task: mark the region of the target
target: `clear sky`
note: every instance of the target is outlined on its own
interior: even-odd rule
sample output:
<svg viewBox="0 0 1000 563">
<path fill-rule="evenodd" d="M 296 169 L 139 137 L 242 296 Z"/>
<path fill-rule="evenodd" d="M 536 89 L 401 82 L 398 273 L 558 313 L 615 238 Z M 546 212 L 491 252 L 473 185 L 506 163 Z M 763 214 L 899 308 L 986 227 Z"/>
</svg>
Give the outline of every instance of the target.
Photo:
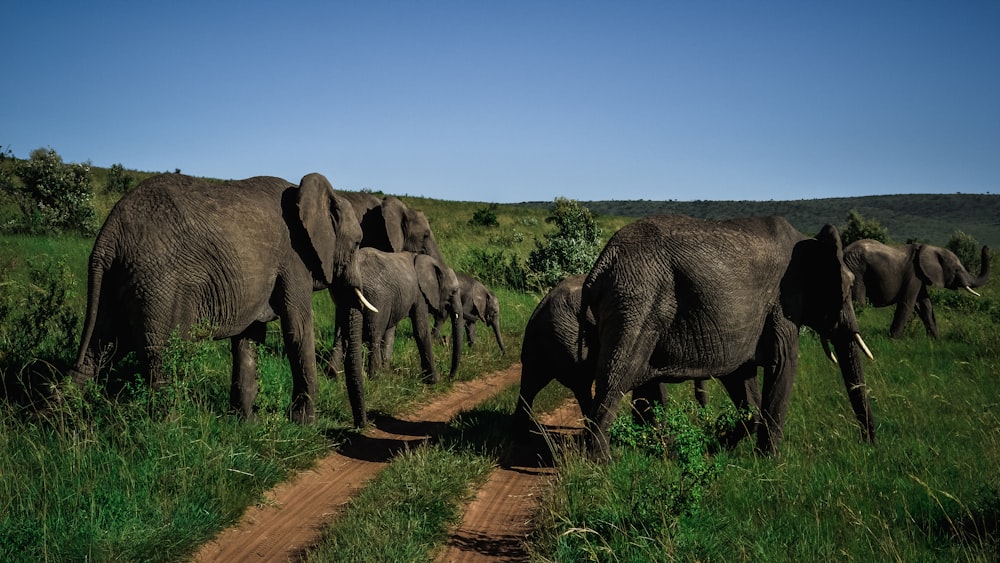
<svg viewBox="0 0 1000 563">
<path fill-rule="evenodd" d="M 124 1 L 60 2 L 16 1 L 0 9 L 0 145 L 23 159 L 37 147 L 52 147 L 67 161 L 224 178 L 273 175 L 296 181 L 308 172 L 322 172 L 340 189 L 369 189 L 443 199 L 506 202 L 572 199 L 792 199 L 898 193 L 1000 193 L 1000 3 L 996 1 L 672 1 L 415 1 L 143 2 Z"/>
</svg>

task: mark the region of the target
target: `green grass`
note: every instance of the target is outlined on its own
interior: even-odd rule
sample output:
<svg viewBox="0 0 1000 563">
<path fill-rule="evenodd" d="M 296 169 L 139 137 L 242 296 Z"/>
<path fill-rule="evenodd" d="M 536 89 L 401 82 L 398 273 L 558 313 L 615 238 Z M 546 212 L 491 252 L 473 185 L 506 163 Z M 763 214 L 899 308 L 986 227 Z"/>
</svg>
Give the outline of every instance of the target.
<svg viewBox="0 0 1000 563">
<path fill-rule="evenodd" d="M 531 540 L 535 560 L 904 560 L 998 560 L 1000 468 L 1000 292 L 994 280 L 978 299 L 951 292 L 935 292 L 941 340 L 931 342 L 915 320 L 900 340 L 887 339 L 892 309 L 864 310 L 859 319 L 877 360 L 866 364 L 880 439 L 876 447 L 861 445 L 838 371 L 828 363 L 813 335 L 803 333 L 800 366 L 780 457 L 755 458 L 749 442 L 711 458 L 717 463 L 696 502 L 679 511 L 666 502 L 686 473 L 674 456 L 655 456 L 617 445 L 614 462 L 597 466 L 571 451 L 565 456 L 562 476 L 540 511 L 542 524 Z M 228 413 L 229 352 L 227 342 L 176 344 L 173 366 L 181 376 L 173 386 L 151 395 L 138 385 L 114 399 L 94 389 L 41 412 L 11 402 L 0 406 L 0 560 L 183 560 L 217 531 L 232 522 L 267 489 L 330 450 L 350 429 L 350 414 L 342 380 L 321 380 L 316 425 L 303 428 L 286 421 L 291 381 L 276 322 L 271 325 L 261 359 L 260 421 L 247 425 Z M 516 397 L 516 386 L 488 403 L 460 415 L 435 445 L 415 449 L 394 462 L 363 499 L 354 500 L 311 557 L 338 561 L 359 554 L 374 560 L 428 560 L 439 550 L 463 503 L 495 463 L 504 442 L 504 423 Z M 525 255 L 545 229 L 546 210 L 499 206 L 500 229 L 471 228 L 466 222 L 482 204 L 403 198 L 429 215 L 446 260 L 458 265 L 477 249 L 490 248 Z M 45 288 L 31 281 L 30 270 L 63 263 L 76 281 L 63 306 L 83 315 L 86 261 L 93 241 L 77 237 L 6 237 L 0 237 L 1 289 L 17 311 L 31 311 Z M 368 409 L 388 414 L 407 412 L 415 403 L 449 390 L 452 380 L 426 387 L 418 379 L 419 364 L 407 322 L 397 338 L 394 370 L 368 382 Z M 503 358 L 483 325 L 475 351 L 466 350 L 457 380 L 472 379 L 518 360 L 523 328 L 540 296 L 498 289 L 507 354 Z M 319 351 L 332 344 L 333 307 L 327 293 L 314 294 Z M 43 361 L 72 359 L 76 347 L 57 348 L 59 327 L 52 327 Z M 536 411 L 548 410 L 569 396 L 554 384 L 535 400 Z M 435 345 L 439 371 L 447 374 L 450 358 L 446 346 Z M 708 386 L 716 411 L 728 404 L 720 385 Z M 2 361 L 15 338 L 2 326 Z M 604 218 L 605 237 L 628 220 Z M 391 545 L 365 547 L 373 535 L 392 539 Z M 686 400 L 691 394 L 685 385 L 676 391 Z M 4 363 L 7 374 L 20 368 Z"/>
</svg>

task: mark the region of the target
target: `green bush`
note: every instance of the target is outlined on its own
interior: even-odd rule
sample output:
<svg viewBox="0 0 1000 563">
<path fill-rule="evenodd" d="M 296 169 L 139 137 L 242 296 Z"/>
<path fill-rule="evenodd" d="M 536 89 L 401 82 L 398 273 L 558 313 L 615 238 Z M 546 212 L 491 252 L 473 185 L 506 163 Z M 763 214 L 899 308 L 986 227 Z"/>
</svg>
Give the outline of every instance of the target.
<svg viewBox="0 0 1000 563">
<path fill-rule="evenodd" d="M 974 273 L 979 271 L 981 261 L 980 256 L 980 244 L 974 237 L 960 230 L 956 230 L 945 246 L 954 253 L 960 260 L 967 270 Z"/>
<path fill-rule="evenodd" d="M 21 219 L 9 223 L 6 227 L 11 232 L 36 234 L 70 232 L 89 234 L 96 232 L 96 216 L 92 203 L 91 173 L 89 164 L 64 164 L 61 157 L 52 148 L 33 150 L 28 160 L 18 162 L 15 171 L 21 182 L 4 181 L 0 187 L 18 202 L 22 213 Z"/>
<path fill-rule="evenodd" d="M 492 251 L 479 248 L 472 248 L 460 262 L 459 269 L 479 279 L 488 287 L 501 287 L 517 291 L 525 291 L 527 287 L 527 280 L 526 273 L 517 254 L 503 250 Z"/>
<path fill-rule="evenodd" d="M 841 231 L 841 236 L 842 242 L 845 247 L 855 241 L 865 239 L 870 239 L 885 243 L 889 243 L 888 229 L 884 227 L 875 219 L 865 219 L 860 213 L 855 210 L 851 210 L 848 215 L 847 224 Z"/>
<path fill-rule="evenodd" d="M 557 198 L 552 209 L 552 213 L 545 221 L 556 224 L 557 232 L 544 234 L 542 240 L 535 239 L 535 248 L 529 252 L 526 265 L 529 272 L 529 284 L 542 292 L 554 286 L 565 277 L 589 272 L 601 250 L 601 230 L 591 212 L 577 201 L 565 198 Z"/>
<path fill-rule="evenodd" d="M 499 222 L 497 216 L 498 204 L 492 203 L 488 207 L 476 209 L 472 217 L 469 222 L 469 225 L 485 227 L 499 227 Z"/>
<path fill-rule="evenodd" d="M 127 171 L 121 163 L 112 165 L 108 171 L 108 175 L 106 187 L 106 192 L 114 194 L 124 194 L 135 184 L 136 178 Z"/>
</svg>

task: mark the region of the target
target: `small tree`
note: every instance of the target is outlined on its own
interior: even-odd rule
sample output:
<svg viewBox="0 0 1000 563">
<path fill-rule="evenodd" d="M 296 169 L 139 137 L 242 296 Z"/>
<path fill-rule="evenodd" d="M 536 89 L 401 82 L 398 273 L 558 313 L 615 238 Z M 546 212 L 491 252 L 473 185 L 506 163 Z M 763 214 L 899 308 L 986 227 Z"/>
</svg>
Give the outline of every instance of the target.
<svg viewBox="0 0 1000 563">
<path fill-rule="evenodd" d="M 960 230 L 956 230 L 945 246 L 957 256 L 968 271 L 973 272 L 979 271 L 981 261 L 979 252 L 980 244 L 974 237 Z"/>
<path fill-rule="evenodd" d="M 92 204 L 92 190 L 89 164 L 64 164 L 61 157 L 51 147 L 47 149 L 40 148 L 33 151 L 28 160 L 20 162 L 17 168 L 17 175 L 21 178 L 20 196 L 25 222 L 16 230 L 32 232 L 45 231 L 93 233 L 96 229 L 96 217 Z"/>
<path fill-rule="evenodd" d="M 123 165 L 119 163 L 111 166 L 108 172 L 106 191 L 112 194 L 124 194 L 130 189 L 135 182 L 135 178 L 127 172 Z"/>
<path fill-rule="evenodd" d="M 468 225 L 486 227 L 499 227 L 499 222 L 496 213 L 499 207 L 495 202 L 486 207 L 477 209 L 470 220 Z"/>
<path fill-rule="evenodd" d="M 848 215 L 847 224 L 841 231 L 841 237 L 842 243 L 845 247 L 854 241 L 865 239 L 872 239 L 884 243 L 888 243 L 888 230 L 884 227 L 875 219 L 865 219 L 860 213 L 855 210 L 851 210 Z"/>
<path fill-rule="evenodd" d="M 542 240 L 535 239 L 535 247 L 529 254 L 526 265 L 529 272 L 529 278 L 535 287 L 542 290 L 550 288 L 567 276 L 586 273 L 590 270 L 601 250 L 601 230 L 590 211 L 575 200 L 564 198 L 556 198 L 551 214 L 545 222 L 556 224 L 557 232 L 544 234 Z"/>
</svg>

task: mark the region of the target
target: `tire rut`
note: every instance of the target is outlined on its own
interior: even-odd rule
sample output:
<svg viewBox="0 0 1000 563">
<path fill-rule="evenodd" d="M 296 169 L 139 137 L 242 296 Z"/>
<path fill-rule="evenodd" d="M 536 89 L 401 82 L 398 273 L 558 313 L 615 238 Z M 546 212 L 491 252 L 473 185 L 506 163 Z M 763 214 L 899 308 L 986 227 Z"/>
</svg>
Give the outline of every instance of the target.
<svg viewBox="0 0 1000 563">
<path fill-rule="evenodd" d="M 549 484 L 557 470 L 553 461 L 550 443 L 538 435 L 530 443 L 512 446 L 504 455 L 498 468 L 494 470 L 475 498 L 466 508 L 460 526 L 451 533 L 446 547 L 436 560 L 440 563 L 474 563 L 494 561 L 527 561 L 529 556 L 524 542 L 532 528 L 532 519 L 538 507 L 539 496 Z M 580 412 L 575 400 L 569 400 L 557 410 L 540 417 L 550 441 L 555 444 L 579 434 L 582 429 Z"/>
<path fill-rule="evenodd" d="M 375 426 L 339 450 L 319 460 L 314 468 L 304 471 L 267 492 L 264 502 L 248 509 L 237 525 L 221 532 L 195 554 L 194 561 L 283 561 L 300 559 L 307 548 L 316 542 L 324 528 L 342 509 L 351 498 L 404 448 L 414 447 L 440 434 L 446 427 L 449 420 L 461 411 L 469 409 L 505 388 L 518 382 L 521 365 L 516 363 L 506 369 L 476 380 L 456 383 L 451 391 L 404 417 L 376 420 Z"/>
</svg>

